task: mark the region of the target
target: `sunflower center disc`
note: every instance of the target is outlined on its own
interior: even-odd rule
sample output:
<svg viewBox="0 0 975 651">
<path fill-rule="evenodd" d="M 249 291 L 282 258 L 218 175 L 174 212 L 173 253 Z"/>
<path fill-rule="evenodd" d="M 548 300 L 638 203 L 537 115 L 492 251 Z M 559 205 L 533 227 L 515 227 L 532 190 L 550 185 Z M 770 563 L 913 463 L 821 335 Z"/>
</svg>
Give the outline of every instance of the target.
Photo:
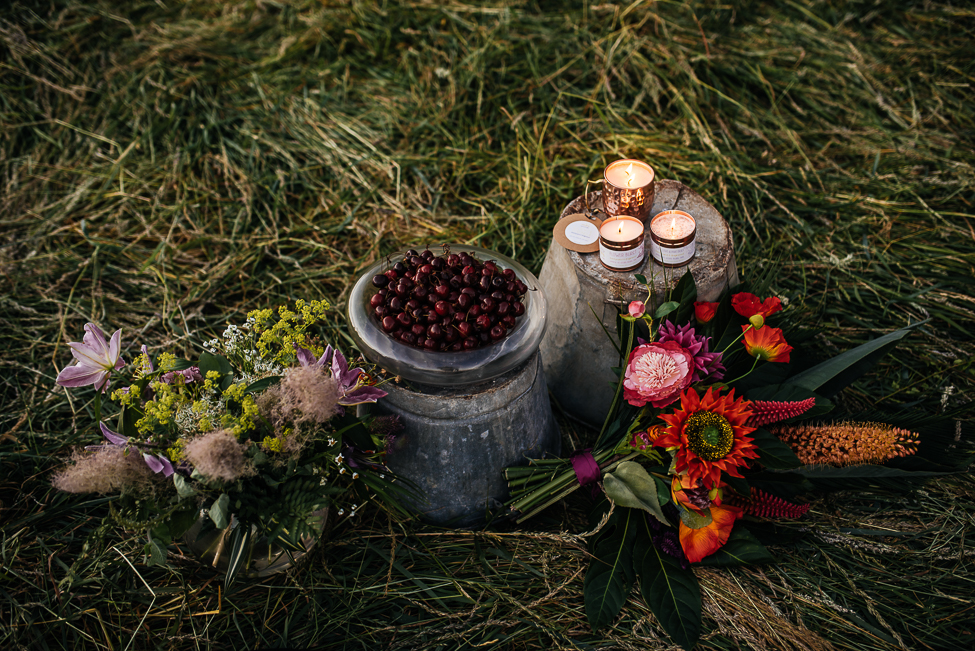
<svg viewBox="0 0 975 651">
<path fill-rule="evenodd" d="M 732 450 L 734 439 L 733 429 L 727 419 L 720 415 L 712 412 L 702 411 L 689 416 L 685 425 L 689 449 L 702 459 L 708 461 L 715 461 L 723 458 Z"/>
</svg>

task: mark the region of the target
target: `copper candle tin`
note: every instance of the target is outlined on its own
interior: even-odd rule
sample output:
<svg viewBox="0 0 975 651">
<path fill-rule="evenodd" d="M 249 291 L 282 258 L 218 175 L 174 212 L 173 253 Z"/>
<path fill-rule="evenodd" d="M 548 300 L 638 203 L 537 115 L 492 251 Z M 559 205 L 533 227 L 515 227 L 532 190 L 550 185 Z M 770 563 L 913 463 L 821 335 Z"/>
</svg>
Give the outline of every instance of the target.
<svg viewBox="0 0 975 651">
<path fill-rule="evenodd" d="M 638 269 L 643 265 L 646 257 L 645 242 L 645 231 L 641 230 L 639 235 L 630 240 L 622 241 L 614 241 L 606 238 L 600 232 L 599 243 L 599 260 L 605 268 L 614 272 L 626 272 Z M 612 223 L 611 219 L 604 222 L 603 226 Z"/>
<path fill-rule="evenodd" d="M 695 255 L 696 221 L 690 214 L 679 210 L 667 210 L 659 213 L 653 217 L 648 228 L 651 237 L 650 252 L 655 261 L 663 267 L 677 267 L 686 265 Z M 654 229 L 654 224 L 665 223 L 668 217 L 672 218 L 676 216 L 684 221 L 689 220 L 693 226 L 689 234 L 676 238 L 669 238 L 658 234 Z"/>
<path fill-rule="evenodd" d="M 622 159 L 609 164 L 604 171 L 604 180 L 602 197 L 605 211 L 610 217 L 625 215 L 635 217 L 646 225 L 648 221 L 649 212 L 655 198 L 655 173 L 652 167 L 645 162 L 633 159 Z M 619 185 L 610 180 L 612 170 L 625 169 L 629 164 L 650 172 L 650 182 L 637 187 L 627 187 Z"/>
</svg>

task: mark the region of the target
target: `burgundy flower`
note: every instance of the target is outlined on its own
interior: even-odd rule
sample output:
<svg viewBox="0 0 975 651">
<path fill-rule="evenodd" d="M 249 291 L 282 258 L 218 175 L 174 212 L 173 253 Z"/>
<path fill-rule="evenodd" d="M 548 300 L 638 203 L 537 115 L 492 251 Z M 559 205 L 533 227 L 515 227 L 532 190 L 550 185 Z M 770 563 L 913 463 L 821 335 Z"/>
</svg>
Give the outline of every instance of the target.
<svg viewBox="0 0 975 651">
<path fill-rule="evenodd" d="M 697 382 L 707 378 L 713 380 L 719 380 L 723 378 L 725 369 L 721 362 L 722 358 L 722 352 L 709 352 L 710 337 L 701 336 L 697 335 L 693 326 L 687 324 L 679 328 L 670 322 L 664 322 L 659 329 L 659 341 L 673 341 L 692 354 L 694 359 L 694 366 L 691 382 Z"/>
</svg>

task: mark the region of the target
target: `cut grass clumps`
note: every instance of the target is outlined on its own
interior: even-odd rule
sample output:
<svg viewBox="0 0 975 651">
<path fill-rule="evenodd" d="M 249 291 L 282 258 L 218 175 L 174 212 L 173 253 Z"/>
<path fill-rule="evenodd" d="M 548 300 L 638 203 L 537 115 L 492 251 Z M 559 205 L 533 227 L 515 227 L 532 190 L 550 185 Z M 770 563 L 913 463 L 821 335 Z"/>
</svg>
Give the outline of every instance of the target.
<svg viewBox="0 0 975 651">
<path fill-rule="evenodd" d="M 88 320 L 124 333 L 129 361 L 143 342 L 192 351 L 247 311 L 301 297 L 331 301 L 330 337 L 348 349 L 342 314 L 349 287 L 364 268 L 396 250 L 458 242 L 490 247 L 539 271 L 557 215 L 612 159 L 638 157 L 705 196 L 731 223 L 742 277 L 770 279 L 774 291 L 813 324 L 827 326 L 821 346 L 832 353 L 927 318 L 877 370 L 839 395 L 845 411 L 917 409 L 955 414 L 970 426 L 975 308 L 975 132 L 970 97 L 975 13 L 954 3 L 633 3 L 629 4 L 499 3 L 140 2 L 133 5 L 60 0 L 16 3 L 0 22 L 0 328 L 4 336 L 0 392 L 0 648 L 384 647 L 666 648 L 662 629 L 634 595 L 613 627 L 592 632 L 584 619 L 581 578 L 586 566 L 584 501 L 554 507 L 530 529 L 447 532 L 372 516 L 338 523 L 308 562 L 292 573 L 223 592 L 214 574 L 174 548 L 168 569 L 145 567 L 139 532 L 125 533 L 110 521 L 108 500 L 59 494 L 48 481 L 75 447 L 98 441 L 91 392 L 63 393 L 53 380 L 71 358 L 66 345 Z M 701 648 L 969 648 L 972 479 L 964 474 L 898 493 L 879 486 L 816 500 L 773 567 L 700 572 L 706 618 Z M 592 434 L 576 428 L 565 448 L 583 447 Z"/>
</svg>

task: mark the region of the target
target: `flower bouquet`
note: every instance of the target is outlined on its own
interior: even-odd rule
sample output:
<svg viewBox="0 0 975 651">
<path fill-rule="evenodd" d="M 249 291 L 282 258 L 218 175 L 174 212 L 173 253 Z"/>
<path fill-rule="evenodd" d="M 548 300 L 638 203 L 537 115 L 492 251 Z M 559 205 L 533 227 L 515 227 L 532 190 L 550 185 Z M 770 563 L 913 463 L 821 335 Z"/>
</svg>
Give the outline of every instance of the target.
<svg viewBox="0 0 975 651">
<path fill-rule="evenodd" d="M 521 523 L 582 486 L 590 486 L 597 501 L 591 519 L 589 546 L 593 558 L 584 582 L 586 615 L 594 629 L 611 623 L 620 612 L 634 583 L 668 635 L 683 648 L 693 648 L 701 631 L 701 597 L 693 565 L 726 566 L 773 561 L 763 542 L 776 541 L 774 521 L 802 517 L 810 507 L 797 501 L 797 496 L 814 488 L 844 488 L 863 482 L 901 482 L 964 469 L 970 459 L 946 454 L 954 442 L 954 424 L 947 417 L 850 415 L 824 419 L 835 407 L 829 398 L 861 376 L 917 324 L 888 334 L 825 361 L 814 363 L 800 345 L 814 334 L 791 327 L 779 298 L 762 299 L 744 291 L 729 292 L 718 302 L 698 302 L 692 275 L 686 274 L 651 316 L 643 302 L 633 302 L 618 316 L 620 366 L 614 401 L 594 446 L 563 459 L 532 460 L 529 465 L 505 470 L 512 496 L 507 505 L 512 518 Z"/>
<path fill-rule="evenodd" d="M 351 369 L 344 355 L 313 336 L 313 326 L 323 319 L 328 303 L 298 301 L 294 309 L 252 311 L 243 326 L 229 326 L 221 337 L 209 341 L 194 363 L 166 351 L 153 358 L 144 344 L 136 361 L 127 365 L 121 356 L 121 329 L 108 338 L 94 323 L 86 325 L 83 341 L 69 344 L 77 363 L 62 370 L 56 382 L 65 387 L 95 386 L 95 416 L 104 441 L 73 453 L 72 463 L 55 474 L 53 484 L 62 491 L 119 494 L 111 506 L 111 517 L 127 528 L 147 532 L 145 551 L 149 564 L 165 564 L 166 546 L 192 528 L 194 535 L 186 540 L 191 547 L 206 539 L 206 556 L 225 573 L 228 586 L 239 575 L 285 566 L 295 553 L 302 554 L 320 537 L 325 515 L 352 517 L 370 500 L 402 513 L 398 498 L 411 491 L 382 465 L 385 451 L 398 425 L 393 418 L 360 420 L 350 407 L 386 396 L 360 367 Z M 110 424 L 102 419 L 102 397 L 116 379 L 123 382 L 109 394 L 119 408 Z"/>
</svg>

